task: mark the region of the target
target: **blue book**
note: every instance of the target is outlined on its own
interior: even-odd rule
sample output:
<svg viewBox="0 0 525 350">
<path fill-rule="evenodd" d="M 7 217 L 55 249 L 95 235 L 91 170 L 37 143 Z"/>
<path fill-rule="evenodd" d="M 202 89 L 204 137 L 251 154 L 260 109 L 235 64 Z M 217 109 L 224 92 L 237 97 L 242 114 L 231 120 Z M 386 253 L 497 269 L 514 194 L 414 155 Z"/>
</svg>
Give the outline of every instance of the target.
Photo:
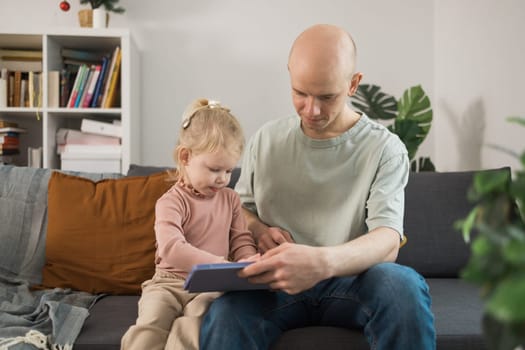
<svg viewBox="0 0 525 350">
<path fill-rule="evenodd" d="M 77 95 L 75 97 L 75 101 L 73 107 L 79 107 L 84 91 L 88 79 L 91 71 L 90 67 L 86 65 L 82 65 L 79 70 L 79 71 L 80 72 L 76 74 L 81 74 L 79 82 L 78 91 Z"/>
<path fill-rule="evenodd" d="M 184 284 L 184 288 L 190 292 L 232 291 L 237 290 L 252 290 L 269 289 L 268 284 L 258 284 L 250 283 L 247 279 L 242 278 L 237 275 L 240 270 L 252 262 L 238 262 L 236 263 L 199 264 L 194 265 Z"/>
<path fill-rule="evenodd" d="M 102 59 L 102 65 L 100 74 L 96 84 L 93 96 L 90 105 L 93 108 L 98 107 L 97 101 L 98 103 L 100 92 L 101 94 L 103 82 L 107 73 L 108 64 L 109 58 L 105 55 Z"/>
</svg>

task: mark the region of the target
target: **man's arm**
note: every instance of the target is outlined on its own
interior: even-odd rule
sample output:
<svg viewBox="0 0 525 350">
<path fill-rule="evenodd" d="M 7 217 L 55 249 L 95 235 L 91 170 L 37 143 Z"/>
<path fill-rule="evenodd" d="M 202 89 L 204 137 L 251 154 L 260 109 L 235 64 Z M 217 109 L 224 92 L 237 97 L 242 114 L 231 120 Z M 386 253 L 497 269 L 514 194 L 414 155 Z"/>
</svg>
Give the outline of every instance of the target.
<svg viewBox="0 0 525 350">
<path fill-rule="evenodd" d="M 284 243 L 266 252 L 259 261 L 243 269 L 241 277 L 249 277 L 253 283 L 269 283 L 272 289 L 279 289 L 291 294 L 296 294 L 312 287 L 319 282 L 332 277 L 354 275 L 358 274 L 378 263 L 395 261 L 399 248 L 399 234 L 391 228 L 380 227 L 349 242 L 337 246 L 327 247 L 313 247 L 304 245 Z"/>
<path fill-rule="evenodd" d="M 269 250 L 276 247 L 281 244 L 288 242 L 293 243 L 290 233 L 278 227 L 269 227 L 260 220 L 256 214 L 247 209 L 242 209 L 248 225 L 248 228 L 252 233 L 256 242 L 259 252 L 264 253 Z"/>
</svg>

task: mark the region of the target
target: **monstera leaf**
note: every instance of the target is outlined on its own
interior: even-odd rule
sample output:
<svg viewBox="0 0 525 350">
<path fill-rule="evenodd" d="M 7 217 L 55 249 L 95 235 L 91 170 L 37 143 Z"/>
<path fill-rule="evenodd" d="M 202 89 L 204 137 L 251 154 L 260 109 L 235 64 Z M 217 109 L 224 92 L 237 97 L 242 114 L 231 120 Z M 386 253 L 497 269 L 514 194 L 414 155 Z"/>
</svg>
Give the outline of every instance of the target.
<svg viewBox="0 0 525 350">
<path fill-rule="evenodd" d="M 409 158 L 413 159 L 417 150 L 426 137 L 430 129 L 432 118 L 432 110 L 430 106 L 430 101 L 420 85 L 407 89 L 398 103 L 398 114 L 393 125 L 389 129 L 398 135 L 405 144 L 409 154 Z"/>
<path fill-rule="evenodd" d="M 432 111 L 429 98 L 420 85 L 411 87 L 404 92 L 402 98 L 398 101 L 392 96 L 381 91 L 380 86 L 364 84 L 358 87 L 356 94 L 352 96 L 352 105 L 372 119 L 389 120 L 393 120 L 392 124 L 388 125 L 389 130 L 398 135 L 407 148 L 409 158 L 411 161 L 411 170 L 416 171 L 434 171 L 435 168 L 431 160 L 427 157 L 416 160 L 414 158 L 419 147 L 428 135 L 432 120 Z"/>
<path fill-rule="evenodd" d="M 370 119 L 377 119 L 388 120 L 396 118 L 397 110 L 397 102 L 393 96 L 386 94 L 381 91 L 379 86 L 375 85 L 361 84 L 352 99 L 352 105 L 367 115 Z"/>
</svg>

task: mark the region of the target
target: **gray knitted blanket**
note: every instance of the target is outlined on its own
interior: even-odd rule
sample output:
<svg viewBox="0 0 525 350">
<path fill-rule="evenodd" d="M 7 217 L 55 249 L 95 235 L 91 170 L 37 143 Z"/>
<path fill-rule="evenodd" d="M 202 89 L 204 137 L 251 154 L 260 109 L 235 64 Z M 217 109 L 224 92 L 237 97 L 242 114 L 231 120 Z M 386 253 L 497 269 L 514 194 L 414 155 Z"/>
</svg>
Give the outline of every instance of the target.
<svg viewBox="0 0 525 350">
<path fill-rule="evenodd" d="M 32 349 L 71 349 L 79 333 L 86 318 L 89 314 L 88 309 L 96 300 L 97 296 L 67 289 L 56 289 L 40 291 L 30 291 L 29 286 L 41 283 L 41 272 L 45 262 L 45 246 L 47 219 L 47 187 L 52 170 L 46 169 L 37 169 L 0 165 L 0 350 L 7 349 L 19 350 Z M 99 180 L 102 176 L 92 174 L 92 180 Z"/>
</svg>

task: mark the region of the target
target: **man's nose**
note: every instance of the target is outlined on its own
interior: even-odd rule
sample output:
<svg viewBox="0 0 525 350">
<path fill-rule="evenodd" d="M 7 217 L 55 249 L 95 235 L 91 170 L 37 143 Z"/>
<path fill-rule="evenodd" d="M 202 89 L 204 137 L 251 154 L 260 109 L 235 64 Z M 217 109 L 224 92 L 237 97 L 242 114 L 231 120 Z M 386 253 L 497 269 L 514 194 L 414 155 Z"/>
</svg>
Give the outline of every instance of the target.
<svg viewBox="0 0 525 350">
<path fill-rule="evenodd" d="M 320 113 L 320 109 L 318 105 L 318 102 L 316 98 L 312 96 L 310 96 L 306 98 L 305 105 L 305 113 L 309 116 L 314 116 L 319 114 Z"/>
</svg>

